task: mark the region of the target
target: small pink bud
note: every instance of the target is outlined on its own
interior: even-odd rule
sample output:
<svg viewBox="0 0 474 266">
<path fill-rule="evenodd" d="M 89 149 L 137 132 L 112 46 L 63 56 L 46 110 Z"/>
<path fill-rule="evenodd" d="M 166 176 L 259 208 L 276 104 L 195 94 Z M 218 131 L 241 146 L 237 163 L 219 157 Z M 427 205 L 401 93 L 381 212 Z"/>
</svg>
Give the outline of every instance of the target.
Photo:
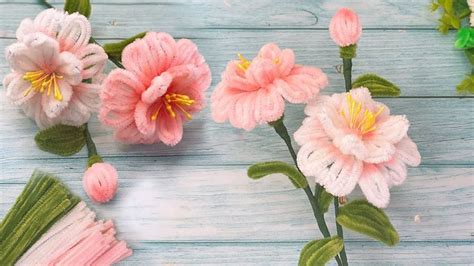
<svg viewBox="0 0 474 266">
<path fill-rule="evenodd" d="M 334 42 L 340 46 L 340 47 L 344 47 L 355 44 L 357 43 L 360 37 L 362 32 L 362 28 L 358 17 L 356 13 L 351 10 L 347 8 L 341 8 L 333 17 L 330 22 L 329 29 L 330 35 Z"/>
<path fill-rule="evenodd" d="M 117 190 L 118 182 L 118 174 L 115 168 L 111 165 L 107 163 L 95 163 L 87 169 L 84 175 L 83 180 L 83 187 L 88 196 L 94 201 L 99 203 L 103 203 L 107 202 L 114 197 Z"/>
</svg>

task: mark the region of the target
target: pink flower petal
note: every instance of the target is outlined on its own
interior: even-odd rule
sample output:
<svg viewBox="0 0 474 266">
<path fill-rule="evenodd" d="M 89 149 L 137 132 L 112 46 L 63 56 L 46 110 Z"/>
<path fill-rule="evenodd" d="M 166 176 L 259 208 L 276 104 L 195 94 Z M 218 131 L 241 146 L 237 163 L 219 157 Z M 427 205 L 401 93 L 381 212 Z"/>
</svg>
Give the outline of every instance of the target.
<svg viewBox="0 0 474 266">
<path fill-rule="evenodd" d="M 405 163 L 409 165 L 414 167 L 419 165 L 421 162 L 421 156 L 419 152 L 416 144 L 408 137 L 404 137 L 396 146 L 397 150 L 397 153 L 400 159 Z"/>
<path fill-rule="evenodd" d="M 357 184 L 362 172 L 363 167 L 363 163 L 360 161 L 355 159 L 351 156 L 339 156 L 336 160 L 330 167 L 328 171 L 325 175 L 325 189 L 333 195 L 338 196 L 345 196 L 349 194 L 354 189 Z"/>
<path fill-rule="evenodd" d="M 126 70 L 120 69 L 114 69 L 108 76 L 104 81 L 103 86 L 103 90 L 101 94 L 101 99 L 104 107 L 111 110 L 118 111 L 129 111 L 134 109 L 135 104 L 139 101 L 141 93 L 145 90 L 145 88 L 138 78 L 132 73 Z"/>
<path fill-rule="evenodd" d="M 122 61 L 125 68 L 135 73 L 145 86 L 149 86 L 153 78 L 161 73 L 170 67 L 176 50 L 176 44 L 173 38 L 168 33 L 158 33 L 150 32 L 142 39 L 136 40 L 125 48 L 122 53 Z"/>
<path fill-rule="evenodd" d="M 64 81 L 67 81 L 71 85 L 79 85 L 82 81 L 82 74 L 83 67 L 82 63 L 76 56 L 71 53 L 67 52 L 62 52 L 59 56 L 59 64 L 56 73 L 62 76 Z"/>
<path fill-rule="evenodd" d="M 60 44 L 62 51 L 68 51 L 75 52 L 86 47 L 88 45 L 91 35 L 91 26 L 89 22 L 86 17 L 78 13 L 74 13 L 64 17 L 64 22 L 61 22 L 61 26 L 57 33 L 57 38 Z"/>
<path fill-rule="evenodd" d="M 183 134 L 183 127 L 182 123 L 183 123 L 181 116 L 177 115 L 174 119 L 165 112 L 161 112 L 157 119 L 158 123 L 158 130 L 157 132 L 160 140 L 167 145 L 173 146 L 180 142 L 182 138 Z"/>
<path fill-rule="evenodd" d="M 90 79 L 103 72 L 104 68 L 106 65 L 108 57 L 102 47 L 96 44 L 88 44 L 83 48 L 78 51 L 78 58 L 82 61 L 83 69 L 81 74 L 83 79 Z"/>
<path fill-rule="evenodd" d="M 144 137 L 149 137 L 149 136 L 154 134 L 156 129 L 156 121 L 152 120 L 151 117 L 153 115 L 150 111 L 150 104 L 139 101 L 136 106 L 134 115 L 136 126 L 140 133 L 144 135 Z"/>
<path fill-rule="evenodd" d="M 388 206 L 390 199 L 390 194 L 387 182 L 383 177 L 379 170 L 373 165 L 368 164 L 364 164 L 364 169 L 361 176 L 359 181 L 359 185 L 367 200 L 375 206 L 381 208 L 385 208 Z"/>
<path fill-rule="evenodd" d="M 49 95 L 46 93 L 41 94 L 42 102 L 42 106 L 43 110 L 47 117 L 51 118 L 55 118 L 59 116 L 64 109 L 67 108 L 73 94 L 73 89 L 68 82 L 63 80 L 59 80 L 58 83 L 62 96 L 62 100 L 57 100 L 53 95 Z M 53 92 L 50 93 L 53 94 Z"/>
<path fill-rule="evenodd" d="M 377 138 L 386 140 L 394 144 L 400 142 L 402 138 L 406 137 L 409 126 L 409 123 L 405 116 L 389 116 L 383 121 L 379 123 L 375 132 Z"/>
</svg>

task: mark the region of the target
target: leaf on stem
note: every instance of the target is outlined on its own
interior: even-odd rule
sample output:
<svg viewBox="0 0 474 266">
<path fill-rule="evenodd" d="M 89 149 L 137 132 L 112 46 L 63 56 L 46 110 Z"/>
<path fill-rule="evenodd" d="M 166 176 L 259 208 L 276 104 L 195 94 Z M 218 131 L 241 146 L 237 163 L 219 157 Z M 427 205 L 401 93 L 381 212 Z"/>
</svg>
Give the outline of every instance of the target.
<svg viewBox="0 0 474 266">
<path fill-rule="evenodd" d="M 339 208 L 339 213 L 337 217 L 337 222 L 341 225 L 349 229 L 368 236 L 384 243 L 389 246 L 395 246 L 399 241 L 399 235 L 384 212 L 380 209 L 374 206 L 365 200 L 355 200 Z"/>
<path fill-rule="evenodd" d="M 333 200 L 333 195 L 329 193 L 324 189 L 322 187 L 318 200 L 319 210 L 325 213 L 328 211 L 330 205 Z"/>
<path fill-rule="evenodd" d="M 255 179 L 259 179 L 268 175 L 275 174 L 283 174 L 287 176 L 296 188 L 304 188 L 308 186 L 306 178 L 294 167 L 284 162 L 278 161 L 271 161 L 269 162 L 264 162 L 255 164 L 249 167 L 247 173 L 250 178 Z"/>
<path fill-rule="evenodd" d="M 324 265 L 341 251 L 344 245 L 344 243 L 342 239 L 336 236 L 332 237 L 318 240 L 314 240 L 307 243 L 302 250 L 300 256 L 298 264 L 299 266 L 303 266 Z"/>
<path fill-rule="evenodd" d="M 105 51 L 110 58 L 114 58 L 120 61 L 121 61 L 121 55 L 123 50 L 127 45 L 131 43 L 137 39 L 142 38 L 146 35 L 146 32 L 142 32 L 132 37 L 126 39 L 119 42 L 113 43 L 108 43 L 103 45 L 103 47 Z"/>
<path fill-rule="evenodd" d="M 35 141 L 37 145 L 41 150 L 49 152 L 55 154 L 63 156 L 69 156 L 75 154 L 81 150 L 86 143 L 84 132 L 85 126 L 78 127 L 65 125 L 60 124 L 46 129 L 41 131 L 37 133 L 35 137 Z"/>
<path fill-rule="evenodd" d="M 396 85 L 385 79 L 375 74 L 368 73 L 360 76 L 352 83 L 352 88 L 364 87 L 368 88 L 372 96 L 383 96 L 396 97 L 400 95 L 400 89 Z"/>
<path fill-rule="evenodd" d="M 474 94 L 474 75 L 468 75 L 456 88 L 459 94 L 460 93 L 466 94 L 469 93 Z"/>
<path fill-rule="evenodd" d="M 67 0 L 65 1 L 64 10 L 66 11 L 70 14 L 77 12 L 83 15 L 88 18 L 90 17 L 91 11 L 91 5 L 89 0 Z"/>
</svg>

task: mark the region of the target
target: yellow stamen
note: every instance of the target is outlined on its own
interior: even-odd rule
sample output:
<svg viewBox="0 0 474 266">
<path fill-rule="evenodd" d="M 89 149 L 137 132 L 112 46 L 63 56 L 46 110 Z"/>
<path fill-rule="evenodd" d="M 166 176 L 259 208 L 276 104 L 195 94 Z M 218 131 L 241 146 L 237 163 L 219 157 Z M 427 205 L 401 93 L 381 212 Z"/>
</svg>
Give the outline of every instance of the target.
<svg viewBox="0 0 474 266">
<path fill-rule="evenodd" d="M 186 111 L 184 107 L 187 107 L 193 105 L 195 101 L 188 96 L 187 95 L 172 93 L 171 94 L 167 94 L 164 96 L 164 100 L 163 102 L 166 110 L 172 118 L 176 118 L 176 110 L 180 110 L 188 119 L 192 119 L 192 115 L 187 111 Z M 153 114 L 150 118 L 154 121 L 156 120 L 161 109 L 161 105 Z"/>
<path fill-rule="evenodd" d="M 238 53 L 237 55 L 240 61 L 237 65 L 238 68 L 245 72 L 250 66 L 251 62 L 245 58 L 242 54 Z"/>
<path fill-rule="evenodd" d="M 347 93 L 346 99 L 348 106 L 349 115 L 347 116 L 342 108 L 340 112 L 345 122 L 348 124 L 349 128 L 359 130 L 362 135 L 374 131 L 376 128 L 376 120 L 379 115 L 383 112 L 384 108 L 380 107 L 378 111 L 374 113 L 367 109 L 366 108 L 362 114 L 362 103 L 358 102 L 352 98 L 351 93 Z"/>
<path fill-rule="evenodd" d="M 23 79 L 31 82 L 31 86 L 24 91 L 23 95 L 26 96 L 33 91 L 42 93 L 46 91 L 49 97 L 51 93 L 51 89 L 53 89 L 54 97 L 57 101 L 62 101 L 63 97 L 60 90 L 58 83 L 58 79 L 62 79 L 63 77 L 54 73 L 47 73 L 42 70 L 37 71 L 32 71 L 24 73 Z"/>
<path fill-rule="evenodd" d="M 281 63 L 281 59 L 278 57 L 274 59 L 274 63 L 278 65 L 279 64 Z"/>
</svg>

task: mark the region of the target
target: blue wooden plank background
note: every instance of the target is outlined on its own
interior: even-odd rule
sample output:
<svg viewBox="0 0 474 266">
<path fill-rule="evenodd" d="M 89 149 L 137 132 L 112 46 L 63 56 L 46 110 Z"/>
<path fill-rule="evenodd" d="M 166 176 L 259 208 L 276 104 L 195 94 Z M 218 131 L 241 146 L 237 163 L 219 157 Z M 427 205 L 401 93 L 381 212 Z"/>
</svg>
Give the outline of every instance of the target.
<svg viewBox="0 0 474 266">
<path fill-rule="evenodd" d="M 95 0 L 93 4 L 93 35 L 102 43 L 128 37 L 145 30 L 166 31 L 178 38 L 188 38 L 196 42 L 210 65 L 213 75 L 212 91 L 227 61 L 240 52 L 252 57 L 265 42 L 274 41 L 282 47 L 295 49 L 298 63 L 320 66 L 330 77 L 330 85 L 324 93 L 343 92 L 343 77 L 337 70 L 340 63 L 337 48 L 330 39 L 327 26 L 331 17 L 338 8 L 348 5 L 359 13 L 364 29 L 354 66 L 355 75 L 369 71 L 378 73 L 397 83 L 402 88 L 402 97 L 395 99 L 382 99 L 396 114 L 407 114 L 412 125 L 409 133 L 418 145 L 423 158 L 421 167 L 409 170 L 409 178 L 403 186 L 392 189 L 392 202 L 387 211 L 402 238 L 398 247 L 388 248 L 357 234 L 347 233 L 347 251 L 351 264 L 399 264 L 404 265 L 473 264 L 474 200 L 474 106 L 472 97 L 461 97 L 455 93 L 455 86 L 471 68 L 461 53 L 453 48 L 454 33 L 444 37 L 436 31 L 436 19 L 428 10 L 429 1 L 411 0 L 340 0 L 336 1 L 296 0 L 176 0 L 162 1 L 140 0 Z M 249 133 L 233 129 L 227 124 L 214 124 L 207 109 L 186 125 L 183 142 L 172 149 L 161 144 L 126 146 L 113 141 L 110 130 L 105 128 L 94 118 L 91 122 L 92 135 L 105 159 L 115 165 L 120 173 L 120 188 L 116 198 L 107 205 L 95 205 L 87 201 L 102 217 L 114 219 L 119 231 L 119 237 L 127 240 L 135 251 L 135 255 L 124 261 L 123 265 L 239 264 L 294 265 L 305 241 L 319 237 L 309 206 L 301 191 L 293 189 L 284 177 L 277 176 L 256 182 L 246 179 L 245 169 L 251 163 L 270 159 L 290 160 L 285 147 L 269 128 L 261 127 Z M 85 151 L 69 158 L 61 158 L 38 150 L 34 143 L 35 125 L 24 117 L 18 109 L 6 100 L 3 87 L 0 92 L 0 218 L 8 210 L 36 167 L 57 174 L 78 194 L 86 200 L 81 183 L 86 155 Z M 33 0 L 0 0 L 0 50 L 14 42 L 14 33 L 22 18 L 34 16 L 44 8 Z M 290 130 L 295 131 L 304 117 L 301 106 L 289 106 L 286 118 Z M 9 70 L 2 53 L 0 60 L 0 78 L 4 76 Z M 331 226 L 334 221 L 332 211 L 326 217 Z M 60 8 L 63 1 L 50 1 Z M 352 198 L 362 195 L 357 191 Z"/>
</svg>

